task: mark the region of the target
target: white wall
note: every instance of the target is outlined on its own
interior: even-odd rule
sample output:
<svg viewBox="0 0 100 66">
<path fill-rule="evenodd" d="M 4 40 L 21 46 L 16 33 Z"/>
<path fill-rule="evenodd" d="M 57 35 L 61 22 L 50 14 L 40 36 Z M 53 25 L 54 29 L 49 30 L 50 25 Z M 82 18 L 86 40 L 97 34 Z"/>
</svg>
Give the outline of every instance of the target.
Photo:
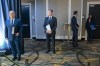
<svg viewBox="0 0 100 66">
<path fill-rule="evenodd" d="M 68 34 L 66 33 L 68 32 L 65 33 L 64 28 L 64 23 L 68 23 L 68 0 L 48 0 L 49 2 L 48 1 L 49 5 L 48 3 L 48 9 L 52 9 L 54 11 L 54 15 L 57 19 L 57 24 L 56 37 L 57 39 L 61 39 L 66 38 L 63 36 L 66 36 Z M 69 30 L 66 29 L 66 31 L 67 31 Z M 64 33 L 66 34 L 64 35 Z"/>
<path fill-rule="evenodd" d="M 83 0 L 83 5 L 84 3 L 83 8 L 83 14 L 86 20 L 86 17 L 87 13 L 86 14 L 87 10 L 87 2 L 97 2 L 95 1 L 99 2 L 98 1 L 100 2 L 100 0 Z"/>
<path fill-rule="evenodd" d="M 43 26 L 45 17 L 46 17 L 46 0 L 36 0 L 36 10 L 35 14 L 36 20 L 35 18 L 36 24 L 35 22 L 36 34 L 36 39 L 41 39 L 45 38 L 44 30 Z"/>
<path fill-rule="evenodd" d="M 81 40 L 82 27 L 82 12 L 83 14 L 82 10 L 83 6 L 82 4 L 82 0 L 72 0 L 71 5 L 72 3 L 71 8 L 71 13 L 73 17 L 73 12 L 76 11 L 78 11 L 78 16 L 77 17 L 79 26 L 79 30 L 78 35 Z"/>
</svg>

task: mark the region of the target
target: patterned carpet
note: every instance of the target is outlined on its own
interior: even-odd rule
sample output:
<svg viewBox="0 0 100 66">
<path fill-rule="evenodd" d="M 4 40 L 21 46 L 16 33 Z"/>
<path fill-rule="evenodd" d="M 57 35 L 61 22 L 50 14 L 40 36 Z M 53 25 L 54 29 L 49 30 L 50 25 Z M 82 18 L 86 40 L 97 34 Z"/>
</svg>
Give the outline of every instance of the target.
<svg viewBox="0 0 100 66">
<path fill-rule="evenodd" d="M 3 57 L 0 57 L 0 59 L 1 63 L 0 61 L 1 66 L 100 66 L 100 41 L 98 40 L 92 41 L 94 42 L 90 44 L 85 41 L 79 41 L 79 45 L 81 49 L 73 49 L 71 46 L 71 40 L 70 42 L 66 41 L 56 41 L 56 54 L 54 54 L 51 52 L 47 54 L 46 52 L 45 54 L 46 49 L 46 45 L 45 41 L 41 41 L 31 40 L 25 39 L 25 52 L 22 56 L 22 60 L 20 62 L 16 60 L 14 63 L 10 62 L 7 58 Z M 12 57 L 12 55 L 8 55 L 7 57 L 11 59 Z"/>
</svg>

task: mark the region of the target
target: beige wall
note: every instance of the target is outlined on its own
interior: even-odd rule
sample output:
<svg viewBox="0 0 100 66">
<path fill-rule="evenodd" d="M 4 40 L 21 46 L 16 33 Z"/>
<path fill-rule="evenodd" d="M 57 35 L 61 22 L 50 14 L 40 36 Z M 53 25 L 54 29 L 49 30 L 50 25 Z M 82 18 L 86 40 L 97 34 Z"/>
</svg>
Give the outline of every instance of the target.
<svg viewBox="0 0 100 66">
<path fill-rule="evenodd" d="M 64 36 L 66 35 L 67 36 L 68 29 L 67 31 L 67 28 L 65 33 L 64 30 L 64 23 L 68 23 L 68 8 L 69 10 L 68 5 L 68 0 L 47 0 L 49 1 L 48 4 L 48 9 L 53 9 L 54 11 L 54 16 L 56 16 L 58 20 L 57 32 L 56 37 L 57 39 L 61 39 L 66 38 Z M 45 37 L 44 31 L 43 28 L 44 18 L 46 15 L 46 0 L 36 0 L 36 13 L 35 11 L 36 15 L 36 17 L 35 15 L 36 19 L 35 28 L 37 29 L 33 29 L 37 31 L 35 33 L 37 34 L 35 34 L 37 38 L 40 38 L 41 39 Z M 81 0 L 74 0 L 76 1 L 72 0 L 72 7 L 71 11 L 72 9 L 71 13 L 73 13 L 73 11 L 77 10 L 79 14 L 78 15 L 78 21 L 80 25 L 79 31 L 79 35 L 80 37 L 81 29 Z M 34 3 L 34 0 L 22 0 L 22 3 Z M 72 14 L 71 17 L 73 16 Z M 66 33 L 65 35 L 63 34 Z"/>
<path fill-rule="evenodd" d="M 35 31 L 36 29 L 36 38 L 39 39 L 44 39 L 45 37 L 43 25 L 44 24 L 44 20 L 46 16 L 46 0 L 36 0 L 36 10 L 35 14 L 36 12 L 35 18 L 36 16 L 35 22 L 36 20 L 35 25 L 35 29 L 36 27 Z"/>
<path fill-rule="evenodd" d="M 64 30 L 64 23 L 68 23 L 68 0 L 49 0 L 49 5 L 48 9 L 50 9 L 54 10 L 54 16 L 57 17 L 57 31 L 56 29 L 57 33 L 56 36 L 57 38 L 62 37 L 63 38 L 65 31 Z M 67 32 L 66 33 L 65 35 L 67 35 Z M 67 29 L 65 30 L 67 31 Z"/>
<path fill-rule="evenodd" d="M 72 5 L 70 6 L 72 6 L 71 10 L 72 10 L 71 14 L 73 17 L 73 13 L 74 11 L 78 11 L 78 16 L 77 16 L 79 27 L 80 25 L 78 34 L 81 38 L 82 25 L 81 17 L 82 18 L 81 16 L 82 12 L 82 0 L 72 0 Z"/>
<path fill-rule="evenodd" d="M 54 11 L 54 15 L 57 17 L 58 21 L 57 32 L 56 37 L 59 38 L 59 37 L 62 38 L 67 38 L 68 34 L 68 30 L 67 27 L 65 32 L 64 29 L 64 23 L 68 23 L 68 8 L 69 10 L 68 3 L 69 3 L 68 0 L 49 0 L 49 9 L 53 9 Z M 73 13 L 76 9 L 78 12 L 78 18 L 77 18 L 78 20 L 79 26 L 80 24 L 79 33 L 80 38 L 81 36 L 82 27 L 81 22 L 82 24 L 81 17 L 81 12 L 82 8 L 81 10 L 82 7 L 81 2 L 82 4 L 82 0 L 72 0 L 71 5 L 71 9 L 72 7 L 71 12 L 71 18 L 73 15 Z M 72 32 L 70 34 L 72 37 Z M 64 35 L 64 33 L 65 33 L 65 34 Z M 64 37 L 65 36 L 67 37 Z"/>
</svg>

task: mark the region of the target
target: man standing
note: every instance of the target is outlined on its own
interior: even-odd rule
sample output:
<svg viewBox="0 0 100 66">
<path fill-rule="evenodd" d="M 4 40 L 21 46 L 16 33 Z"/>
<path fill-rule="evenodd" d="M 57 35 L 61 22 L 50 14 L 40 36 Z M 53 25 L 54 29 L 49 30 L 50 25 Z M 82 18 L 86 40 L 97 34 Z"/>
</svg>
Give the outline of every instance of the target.
<svg viewBox="0 0 100 66">
<path fill-rule="evenodd" d="M 19 62 L 21 59 L 21 45 L 19 41 L 20 35 L 22 31 L 22 24 L 20 19 L 16 19 L 15 16 L 15 12 L 14 11 L 10 11 L 9 13 L 10 19 L 6 20 L 6 24 L 5 22 L 6 28 L 6 37 L 10 43 L 11 48 L 13 56 L 13 59 L 11 60 L 15 61 L 17 59 Z"/>
<path fill-rule="evenodd" d="M 51 49 L 50 43 L 50 39 L 51 39 L 53 47 L 52 48 L 53 53 L 55 53 L 55 37 L 57 25 L 57 21 L 56 17 L 53 17 L 53 10 L 49 10 L 48 13 L 48 17 L 45 18 L 44 24 L 44 28 L 46 35 L 46 36 L 47 49 L 46 53 L 50 52 L 50 47 Z M 51 26 L 49 28 L 46 26 Z M 49 29 L 50 29 L 50 30 L 49 31 Z"/>
<path fill-rule="evenodd" d="M 75 48 L 79 48 L 78 45 L 78 30 L 79 26 L 77 22 L 77 17 L 76 19 L 78 12 L 76 11 L 74 11 L 73 14 L 74 15 L 71 20 L 71 25 L 73 33 L 72 42 L 72 46 Z"/>
</svg>

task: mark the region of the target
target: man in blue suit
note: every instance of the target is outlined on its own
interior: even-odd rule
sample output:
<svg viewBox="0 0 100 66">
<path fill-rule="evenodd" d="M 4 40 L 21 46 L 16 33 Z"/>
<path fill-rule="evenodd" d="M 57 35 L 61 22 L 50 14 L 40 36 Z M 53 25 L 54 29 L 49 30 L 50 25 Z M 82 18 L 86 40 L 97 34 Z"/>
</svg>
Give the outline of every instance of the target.
<svg viewBox="0 0 100 66">
<path fill-rule="evenodd" d="M 71 20 L 71 26 L 73 34 L 72 41 L 72 46 L 75 48 L 79 48 L 78 45 L 78 30 L 79 26 L 77 22 L 77 17 L 76 19 L 78 12 L 76 11 L 74 11 L 73 14 L 74 15 Z"/>
<path fill-rule="evenodd" d="M 10 43 L 11 48 L 13 56 L 12 60 L 15 61 L 17 58 L 19 62 L 21 59 L 21 45 L 19 41 L 20 35 L 22 31 L 22 23 L 20 19 L 16 19 L 15 16 L 15 12 L 14 11 L 10 11 L 9 13 L 10 19 L 6 20 L 6 24 L 5 22 L 6 28 L 6 37 Z"/>
<path fill-rule="evenodd" d="M 53 10 L 49 10 L 48 13 L 48 17 L 45 18 L 44 24 L 44 28 L 46 35 L 47 49 L 46 53 L 50 52 L 51 51 L 50 48 L 51 48 L 50 43 L 50 39 L 51 39 L 53 47 L 52 48 L 53 53 L 55 53 L 55 37 L 57 25 L 57 21 L 56 17 L 53 16 Z M 45 26 L 49 25 L 51 30 L 47 30 L 49 29 Z"/>
</svg>

